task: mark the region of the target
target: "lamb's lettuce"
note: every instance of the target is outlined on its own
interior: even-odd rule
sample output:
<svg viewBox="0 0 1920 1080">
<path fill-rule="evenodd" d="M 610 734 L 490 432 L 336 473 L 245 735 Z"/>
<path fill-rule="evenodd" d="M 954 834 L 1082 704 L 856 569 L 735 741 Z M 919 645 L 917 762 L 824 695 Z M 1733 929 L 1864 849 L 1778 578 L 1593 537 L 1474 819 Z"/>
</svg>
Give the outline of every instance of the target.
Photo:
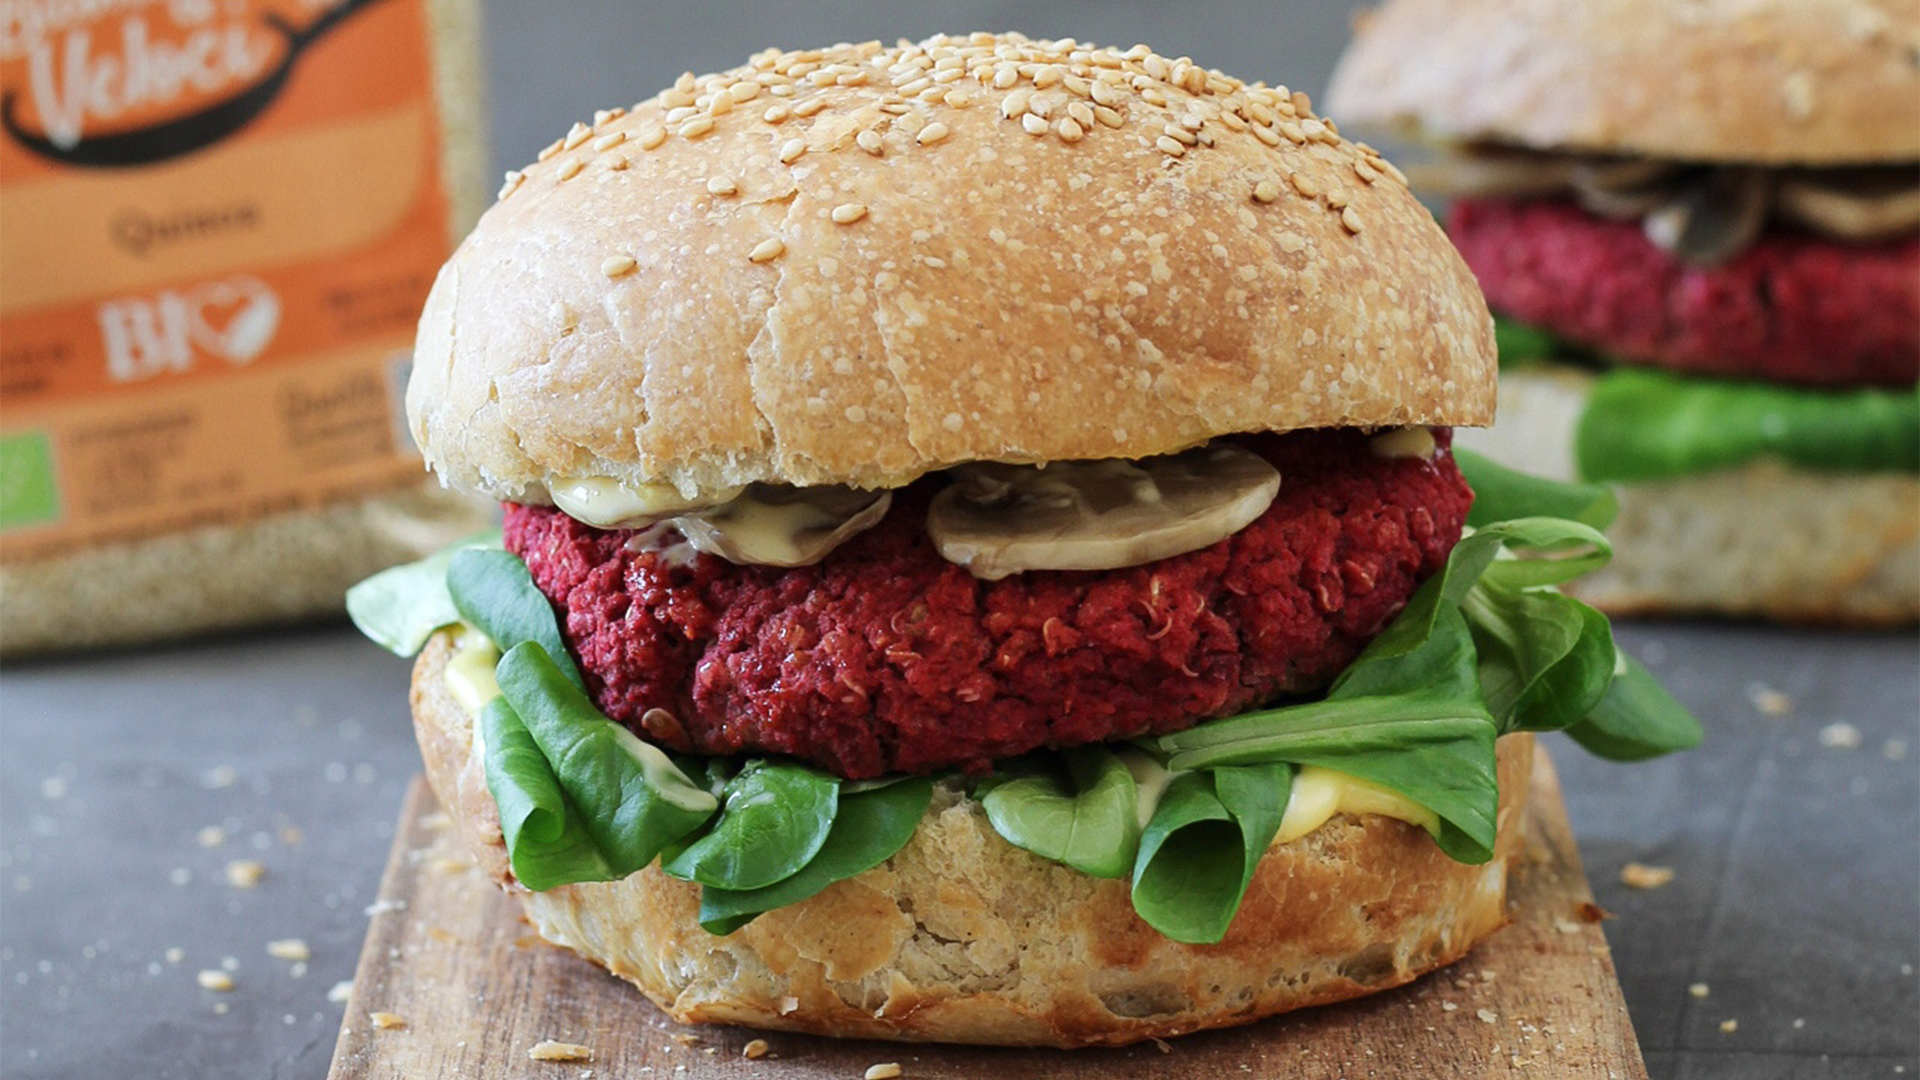
<svg viewBox="0 0 1920 1080">
<path fill-rule="evenodd" d="M 1123 760 L 1107 746 L 1096 745 L 1033 756 L 1008 764 L 999 775 L 982 785 L 979 793 L 989 822 L 1011 843 L 1095 877 L 1119 879 L 1131 871 L 1140 834 L 1137 782 Z"/>
<path fill-rule="evenodd" d="M 499 548 L 503 544 L 499 529 L 467 537 L 424 559 L 383 570 L 349 588 L 344 600 L 349 617 L 365 636 L 399 656 L 412 657 L 436 631 L 461 620 L 447 585 L 447 568 L 457 553 L 470 548 Z"/>
</svg>

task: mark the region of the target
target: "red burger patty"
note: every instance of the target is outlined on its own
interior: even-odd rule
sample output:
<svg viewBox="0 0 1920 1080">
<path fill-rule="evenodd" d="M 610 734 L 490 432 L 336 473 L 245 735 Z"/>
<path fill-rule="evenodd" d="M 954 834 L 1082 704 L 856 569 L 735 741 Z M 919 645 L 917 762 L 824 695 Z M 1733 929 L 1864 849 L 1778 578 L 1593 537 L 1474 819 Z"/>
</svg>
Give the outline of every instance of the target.
<svg viewBox="0 0 1920 1080">
<path fill-rule="evenodd" d="M 1908 385 L 1920 378 L 1920 236 L 1878 244 L 1845 244 L 1795 231 L 1773 228 L 1751 249 L 1720 267 L 1688 267 L 1648 241 L 1638 222 L 1602 220 L 1569 201 L 1465 200 L 1453 205 L 1448 230 L 1496 310 L 1606 353 L 1679 371 L 1825 386 Z"/>
<path fill-rule="evenodd" d="M 606 714 L 647 737 L 686 752 L 787 754 L 855 779 L 893 771 L 984 770 L 992 761 L 1032 750 L 1168 732 L 1329 683 L 1384 626 L 1455 545 L 1472 495 L 1450 457 L 1376 460 L 1361 433 L 1340 430 L 1245 439 L 1282 471 L 1280 494 L 1266 513 L 1239 533 L 1204 549 L 1130 569 L 1025 573 L 989 583 L 940 557 L 925 531 L 927 502 L 943 481 L 928 478 L 900 491 L 885 519 L 814 566 L 790 569 L 735 565 L 708 555 L 676 560 L 634 540 L 633 531 L 594 529 L 548 507 L 507 505 L 504 536 L 554 606 L 595 701 Z"/>
</svg>

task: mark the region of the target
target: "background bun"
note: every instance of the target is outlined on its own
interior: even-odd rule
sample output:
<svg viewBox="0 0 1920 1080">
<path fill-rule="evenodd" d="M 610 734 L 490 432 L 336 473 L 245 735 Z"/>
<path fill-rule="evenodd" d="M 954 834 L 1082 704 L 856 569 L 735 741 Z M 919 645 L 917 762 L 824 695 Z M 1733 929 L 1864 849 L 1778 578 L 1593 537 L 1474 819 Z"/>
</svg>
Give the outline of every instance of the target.
<svg viewBox="0 0 1920 1080">
<path fill-rule="evenodd" d="M 1131 911 L 1125 882 L 1095 879 L 1014 848 L 994 833 L 981 808 L 954 786 L 942 786 L 910 844 L 882 865 L 720 939 L 697 926 L 698 888 L 649 868 L 618 882 L 579 884 L 532 894 L 510 883 L 540 933 L 631 981 L 678 1021 L 728 1023 L 851 1037 L 1027 1045 L 1121 1044 L 1229 1024 L 1384 989 L 1451 962 L 1503 923 L 1507 871 L 1521 849 L 1520 824 L 1532 759 L 1532 736 L 1517 733 L 1499 741 L 1499 834 L 1494 861 L 1478 867 L 1455 863 L 1415 826 L 1373 815 L 1336 817 L 1320 830 L 1268 852 L 1226 939 L 1216 946 L 1188 946 L 1161 937 Z M 444 684 L 451 639 L 443 633 L 431 641 L 415 667 L 412 701 L 429 780 L 487 873 L 507 883 L 507 863 L 481 767 L 470 753 L 471 721 Z"/>
<path fill-rule="evenodd" d="M 1707 614 L 1767 618 L 1778 621 L 1892 626 L 1920 622 L 1920 477 L 1899 473 L 1830 473 L 1791 468 L 1769 460 L 1744 467 L 1658 482 L 1613 484 L 1622 512 L 1608 531 L 1616 550 L 1607 568 L 1569 583 L 1564 590 L 1613 615 Z M 1575 477 L 1572 441 L 1592 377 L 1573 371 L 1509 372 L 1500 380 L 1501 421 L 1489 431 L 1468 433 L 1457 442 L 1516 467 L 1561 480 Z"/>
<path fill-rule="evenodd" d="M 1426 136 L 1465 141 L 1490 140 L 1543 148 L 1712 161 L 1813 165 L 1920 160 L 1920 0 L 1400 0 L 1388 0 L 1358 22 L 1355 41 L 1335 72 L 1330 91 L 1331 106 L 1351 124 L 1407 126 Z"/>
<path fill-rule="evenodd" d="M 443 479 L 499 497 L 542 501 L 550 478 L 588 475 L 706 490 L 757 480 L 891 486 L 960 461 L 1138 457 L 1182 448 L 1226 432 L 1327 426 L 1488 423 L 1495 357 L 1490 320 L 1471 274 L 1391 168 L 1306 111 L 1306 99 L 1149 54 L 980 34 L 884 49 L 876 44 L 756 56 L 749 66 L 680 84 L 625 111 L 599 114 L 518 175 L 441 273 L 423 315 L 408 402 L 415 437 Z"/>
</svg>

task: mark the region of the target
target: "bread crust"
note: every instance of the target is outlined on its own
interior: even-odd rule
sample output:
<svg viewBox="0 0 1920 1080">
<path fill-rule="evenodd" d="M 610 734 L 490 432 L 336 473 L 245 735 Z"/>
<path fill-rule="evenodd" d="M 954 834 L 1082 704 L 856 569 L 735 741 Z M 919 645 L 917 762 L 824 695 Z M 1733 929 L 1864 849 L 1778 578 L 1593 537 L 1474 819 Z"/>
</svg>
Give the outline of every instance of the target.
<svg viewBox="0 0 1920 1080">
<path fill-rule="evenodd" d="M 820 85 L 803 76 L 788 98 L 761 92 L 711 120 L 672 113 L 673 89 L 569 137 L 572 146 L 526 168 L 441 272 L 423 314 L 408 402 L 415 437 L 441 477 L 495 497 L 543 502 L 554 478 L 590 476 L 704 492 L 752 481 L 890 487 L 961 461 L 1137 457 L 1177 450 L 1225 433 L 1331 426 L 1489 423 L 1494 372 L 1490 316 L 1472 277 L 1429 214 L 1377 159 L 1301 109 L 1306 101 L 1152 57 L 1096 62 L 1087 50 L 984 36 L 881 51 L 877 45 L 775 55 L 689 85 L 688 96 L 845 66 L 860 85 Z M 994 49 L 1057 53 L 1062 81 L 1039 88 Z M 945 85 L 893 67 L 922 55 L 983 64 Z M 915 82 L 963 91 L 936 103 Z M 1019 84 L 994 87 L 1002 63 Z M 1091 91 L 1110 70 L 1123 81 Z"/>
<path fill-rule="evenodd" d="M 1608 532 L 1616 551 L 1608 567 L 1566 585 L 1566 591 L 1613 615 L 1703 614 L 1767 619 L 1780 622 L 1893 627 L 1920 622 L 1920 477 L 1899 473 L 1835 473 L 1796 469 L 1772 460 L 1743 467 L 1662 481 L 1614 485 L 1621 513 Z M 1468 433 L 1457 445 L 1486 453 L 1507 464 L 1562 480 L 1575 478 L 1572 439 L 1592 381 L 1589 375 L 1570 369 L 1508 372 L 1500 381 L 1501 421 L 1488 431 Z"/>
<path fill-rule="evenodd" d="M 1054 1046 L 1115 1045 L 1231 1024 L 1386 989 L 1453 961 L 1503 923 L 1507 871 L 1521 848 L 1520 828 L 1532 756 L 1532 736 L 1510 735 L 1499 742 L 1499 836 L 1493 861 L 1480 867 L 1454 863 L 1417 827 L 1383 817 L 1338 815 L 1318 831 L 1269 851 L 1224 942 L 1211 946 L 1183 945 L 1160 936 L 1132 913 L 1125 882 L 1095 879 L 1008 845 L 958 787 L 943 784 L 913 840 L 885 864 L 724 937 L 709 936 L 697 923 L 698 889 L 650 867 L 619 882 L 578 884 L 534 894 L 511 882 L 494 806 L 470 747 L 471 720 L 448 692 L 443 673 L 453 645 L 444 632 L 428 644 L 415 669 L 411 701 L 429 780 L 486 871 L 519 897 L 539 933 L 626 978 L 675 1019 L 878 1039 Z"/>
<path fill-rule="evenodd" d="M 1355 39 L 1335 71 L 1328 96 L 1332 108 L 1352 125 L 1405 128 L 1434 139 L 1515 143 L 1545 149 L 1768 165 L 1829 165 L 1920 160 L 1920 0 L 1474 0 L 1387 0 L 1358 21 Z"/>
</svg>

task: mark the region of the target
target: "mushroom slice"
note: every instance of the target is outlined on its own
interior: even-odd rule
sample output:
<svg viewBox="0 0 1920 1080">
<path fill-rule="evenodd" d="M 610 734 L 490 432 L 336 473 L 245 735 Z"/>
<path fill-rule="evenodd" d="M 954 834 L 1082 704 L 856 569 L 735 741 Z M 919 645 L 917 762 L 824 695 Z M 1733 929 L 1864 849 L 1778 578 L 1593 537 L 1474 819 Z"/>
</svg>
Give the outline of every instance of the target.
<svg viewBox="0 0 1920 1080">
<path fill-rule="evenodd" d="M 742 489 L 736 486 L 703 496 L 685 497 L 672 485 L 660 483 L 629 485 L 601 476 L 554 479 L 547 486 L 553 503 L 570 517 L 597 528 L 642 528 L 682 514 L 723 504 L 739 495 Z"/>
<path fill-rule="evenodd" d="M 1576 170 L 1570 160 L 1559 156 L 1519 151 L 1480 148 L 1451 154 L 1437 160 L 1410 166 L 1406 170 L 1416 189 L 1447 197 L 1524 197 L 1563 191 L 1573 179 Z"/>
<path fill-rule="evenodd" d="M 1134 461 L 1117 459 L 1024 466 L 982 463 L 953 468 L 954 484 L 934 497 L 928 516 L 929 535 L 942 555 L 979 578 L 993 580 L 1031 570 L 1103 570 L 1133 566 L 1204 548 L 1239 531 L 1266 511 L 1279 491 L 1279 472 L 1259 455 L 1228 444 L 1213 444 L 1176 454 Z"/>
<path fill-rule="evenodd" d="M 1682 261 L 1699 267 L 1723 263 L 1746 250 L 1761 233 L 1771 203 L 1772 185 L 1766 175 L 1757 170 L 1722 169 L 1707 174 L 1688 186 L 1676 197 L 1647 216 L 1643 226 L 1649 240 Z"/>
<path fill-rule="evenodd" d="M 794 567 L 814 564 L 843 542 L 878 523 L 891 505 L 890 491 L 869 492 L 843 486 L 792 487 L 755 483 L 730 502 L 711 509 L 674 518 L 673 524 L 695 549 L 740 564 Z"/>
<path fill-rule="evenodd" d="M 1901 234 L 1920 228 L 1920 184 L 1905 176 L 1900 184 L 1841 184 L 1801 176 L 1782 180 L 1778 197 L 1781 216 L 1827 235 L 1850 240 L 1875 240 Z"/>
<path fill-rule="evenodd" d="M 1576 199 L 1584 209 L 1599 216 L 1617 220 L 1639 219 L 1658 209 L 1682 191 L 1683 171 L 1672 163 L 1641 159 L 1620 159 L 1584 162 L 1574 167 L 1571 184 Z"/>
</svg>

